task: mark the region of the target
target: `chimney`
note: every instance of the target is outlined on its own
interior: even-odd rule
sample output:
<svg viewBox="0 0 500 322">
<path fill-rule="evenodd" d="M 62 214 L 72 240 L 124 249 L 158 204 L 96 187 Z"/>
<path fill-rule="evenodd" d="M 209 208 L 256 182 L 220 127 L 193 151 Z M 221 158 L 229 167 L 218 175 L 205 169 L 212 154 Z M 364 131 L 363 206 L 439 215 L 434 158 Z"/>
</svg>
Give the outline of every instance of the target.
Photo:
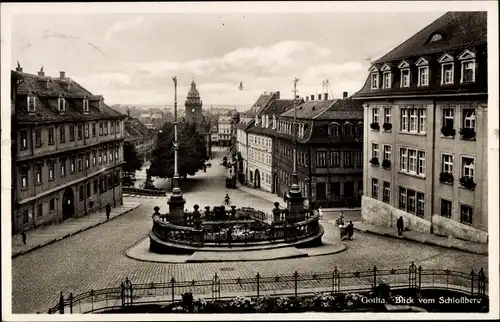
<svg viewBox="0 0 500 322">
<path fill-rule="evenodd" d="M 348 92 L 344 91 L 343 94 L 343 99 L 346 99 L 348 96 Z"/>
<path fill-rule="evenodd" d="M 17 64 L 16 71 L 20 73 L 24 72 L 23 71 L 23 69 L 20 65 L 18 60 Z"/>
<path fill-rule="evenodd" d="M 318 94 L 318 100 L 321 100 L 321 95 L 323 94 Z"/>
<path fill-rule="evenodd" d="M 328 93 L 325 93 L 324 96 L 324 100 L 328 100 Z"/>
<path fill-rule="evenodd" d="M 43 70 L 43 66 L 39 72 L 38 73 L 39 78 L 40 77 L 44 77 L 45 75 L 44 71 Z"/>
<path fill-rule="evenodd" d="M 306 96 L 305 99 L 305 101 L 309 101 L 309 96 Z"/>
<path fill-rule="evenodd" d="M 276 91 L 276 99 L 280 99 L 280 91 Z"/>
<path fill-rule="evenodd" d="M 60 79 L 64 79 L 65 77 L 65 71 L 60 71 Z"/>
<path fill-rule="evenodd" d="M 314 101 L 314 95 L 311 95 L 311 101 Z"/>
</svg>

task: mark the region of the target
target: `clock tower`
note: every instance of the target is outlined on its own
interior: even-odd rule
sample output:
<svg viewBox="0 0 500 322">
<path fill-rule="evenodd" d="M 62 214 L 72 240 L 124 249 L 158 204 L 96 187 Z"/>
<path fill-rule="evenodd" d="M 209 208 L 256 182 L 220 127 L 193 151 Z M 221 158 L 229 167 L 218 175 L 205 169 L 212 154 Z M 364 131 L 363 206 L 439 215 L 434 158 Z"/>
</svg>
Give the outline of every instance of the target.
<svg viewBox="0 0 500 322">
<path fill-rule="evenodd" d="M 185 106 L 185 118 L 187 122 L 194 122 L 200 126 L 203 120 L 202 109 L 202 102 L 198 91 L 196 88 L 196 84 L 193 79 L 191 87 L 187 95 Z"/>
</svg>

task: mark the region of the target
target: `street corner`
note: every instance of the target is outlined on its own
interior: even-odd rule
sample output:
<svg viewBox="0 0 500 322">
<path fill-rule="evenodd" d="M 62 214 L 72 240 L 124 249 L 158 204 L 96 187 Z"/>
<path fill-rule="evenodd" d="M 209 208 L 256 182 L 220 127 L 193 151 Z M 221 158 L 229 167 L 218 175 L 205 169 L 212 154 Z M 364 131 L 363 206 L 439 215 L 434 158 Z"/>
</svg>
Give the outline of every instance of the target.
<svg viewBox="0 0 500 322">
<path fill-rule="evenodd" d="M 145 262 L 160 263 L 186 263 L 192 255 L 186 255 L 164 254 L 157 254 L 149 251 L 149 237 L 145 237 L 145 238 L 136 243 L 125 251 L 125 255 L 129 258 L 136 260 Z"/>
</svg>

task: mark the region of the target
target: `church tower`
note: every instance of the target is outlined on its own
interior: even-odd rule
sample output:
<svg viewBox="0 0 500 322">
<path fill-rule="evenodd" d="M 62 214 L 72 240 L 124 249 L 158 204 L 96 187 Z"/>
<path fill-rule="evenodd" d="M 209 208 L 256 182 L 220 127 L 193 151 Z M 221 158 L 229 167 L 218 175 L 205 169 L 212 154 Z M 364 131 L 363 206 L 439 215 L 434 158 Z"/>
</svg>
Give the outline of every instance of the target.
<svg viewBox="0 0 500 322">
<path fill-rule="evenodd" d="M 202 102 L 198 91 L 196 88 L 196 84 L 193 79 L 191 84 L 191 88 L 188 93 L 185 104 L 185 118 L 187 122 L 194 122 L 200 126 L 203 120 L 202 109 Z"/>
</svg>

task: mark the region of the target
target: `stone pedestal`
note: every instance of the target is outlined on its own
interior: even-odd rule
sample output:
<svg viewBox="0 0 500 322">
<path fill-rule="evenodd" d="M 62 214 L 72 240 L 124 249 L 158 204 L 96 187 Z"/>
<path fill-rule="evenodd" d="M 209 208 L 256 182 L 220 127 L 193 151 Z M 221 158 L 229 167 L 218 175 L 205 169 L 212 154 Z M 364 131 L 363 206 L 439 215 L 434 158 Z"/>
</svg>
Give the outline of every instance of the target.
<svg viewBox="0 0 500 322">
<path fill-rule="evenodd" d="M 296 191 L 292 190 L 289 192 L 288 207 L 289 213 L 287 217 L 287 221 L 291 223 L 303 221 L 305 220 L 305 209 L 303 203 L 305 199 L 302 195 L 300 191 Z"/>
<path fill-rule="evenodd" d="M 182 195 L 182 193 L 178 192 L 180 193 L 173 193 L 169 199 L 167 203 L 169 204 L 169 210 L 168 221 L 174 224 L 179 225 L 184 225 L 184 207 L 186 202 Z"/>
</svg>

